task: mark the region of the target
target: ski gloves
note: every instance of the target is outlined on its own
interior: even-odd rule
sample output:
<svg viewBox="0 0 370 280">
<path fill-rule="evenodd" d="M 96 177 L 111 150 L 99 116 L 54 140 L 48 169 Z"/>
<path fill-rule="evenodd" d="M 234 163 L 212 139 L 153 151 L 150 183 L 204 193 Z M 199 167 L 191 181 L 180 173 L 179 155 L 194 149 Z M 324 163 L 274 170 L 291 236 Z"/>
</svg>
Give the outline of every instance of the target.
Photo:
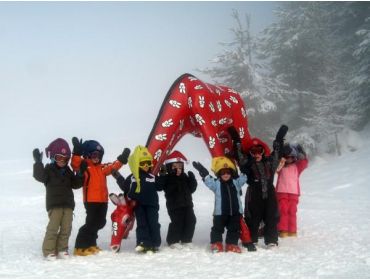
<svg viewBox="0 0 370 280">
<path fill-rule="evenodd" d="M 118 160 L 123 164 L 127 164 L 129 155 L 130 155 L 130 150 L 129 148 L 125 148 L 122 153 L 122 154 L 117 157 L 117 161 Z"/>
<path fill-rule="evenodd" d="M 77 137 L 73 137 L 72 139 L 73 149 L 72 153 L 78 156 L 81 156 L 83 152 L 82 141 L 82 139 L 79 140 Z"/>
<path fill-rule="evenodd" d="M 273 142 L 273 148 L 276 152 L 281 153 L 283 150 L 284 140 L 285 140 L 284 138 L 286 135 L 288 131 L 288 126 L 284 125 L 282 125 L 279 129 L 276 135 L 276 137 L 274 141 Z"/>
<path fill-rule="evenodd" d="M 33 156 L 35 163 L 41 163 L 42 161 L 43 153 L 39 151 L 39 149 L 37 148 L 33 150 Z"/>
<path fill-rule="evenodd" d="M 203 179 L 207 176 L 209 175 L 209 171 L 199 162 L 197 162 L 193 161 L 192 163 L 194 168 L 197 170 L 202 178 Z"/>
</svg>

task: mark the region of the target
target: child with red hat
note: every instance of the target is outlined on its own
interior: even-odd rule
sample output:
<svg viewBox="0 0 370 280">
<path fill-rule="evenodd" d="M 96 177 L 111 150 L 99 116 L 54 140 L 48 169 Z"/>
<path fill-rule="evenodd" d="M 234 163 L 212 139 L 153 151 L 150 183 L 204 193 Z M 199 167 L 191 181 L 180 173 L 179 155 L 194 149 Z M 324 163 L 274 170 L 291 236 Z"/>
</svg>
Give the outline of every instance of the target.
<svg viewBox="0 0 370 280">
<path fill-rule="evenodd" d="M 186 157 L 179 151 L 174 151 L 168 155 L 164 162 L 167 174 L 161 177 L 163 189 L 165 194 L 167 211 L 171 220 L 169 226 L 166 241 L 171 248 L 176 248 L 181 249 L 184 247 L 191 247 L 192 240 L 194 233 L 196 222 L 196 217 L 194 212 L 192 195 L 195 191 L 197 186 L 197 182 L 192 171 L 184 172 L 184 165 L 187 161 Z"/>
<path fill-rule="evenodd" d="M 33 155 L 35 162 L 33 166 L 33 175 L 36 180 L 44 184 L 46 188 L 46 209 L 48 213 L 49 219 L 42 247 L 43 254 L 46 259 L 52 261 L 58 258 L 69 258 L 68 247 L 68 242 L 72 228 L 72 219 L 73 211 L 75 206 L 74 197 L 72 189 L 76 189 L 81 187 L 83 182 L 83 173 L 86 169 L 86 165 L 82 165 L 79 173 L 75 175 L 67 165 L 71 156 L 71 152 L 68 144 L 63 138 L 58 138 L 49 144 L 45 151 L 47 156 L 51 159 L 51 163 L 44 165 L 42 162 L 42 153 L 37 148 L 33 150 Z"/>
</svg>

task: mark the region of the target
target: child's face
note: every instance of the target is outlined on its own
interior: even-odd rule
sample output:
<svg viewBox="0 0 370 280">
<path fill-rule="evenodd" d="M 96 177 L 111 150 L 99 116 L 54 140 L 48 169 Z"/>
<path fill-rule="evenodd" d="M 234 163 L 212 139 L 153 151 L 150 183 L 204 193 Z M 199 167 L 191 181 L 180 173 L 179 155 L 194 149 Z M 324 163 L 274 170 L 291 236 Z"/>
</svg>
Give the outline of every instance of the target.
<svg viewBox="0 0 370 280">
<path fill-rule="evenodd" d="M 295 161 L 294 157 L 290 156 L 288 156 L 287 158 L 286 156 L 285 164 L 290 164 L 294 162 Z"/>
<path fill-rule="evenodd" d="M 90 154 L 90 158 L 93 163 L 93 164 L 97 164 L 99 163 L 101 159 L 100 152 L 98 151 L 94 151 L 94 152 Z"/>
<path fill-rule="evenodd" d="M 231 170 L 229 169 L 222 169 L 218 172 L 220 172 L 220 177 L 223 181 L 227 181 L 230 180 L 231 176 Z"/>
<path fill-rule="evenodd" d="M 54 156 L 55 163 L 56 163 L 58 167 L 64 167 L 68 164 L 69 160 L 69 157 L 59 154 L 58 154 Z"/>
<path fill-rule="evenodd" d="M 149 161 L 141 161 L 139 164 L 139 166 L 143 171 L 148 172 L 149 172 L 149 171 L 152 166 L 152 161 L 148 160 Z"/>
<path fill-rule="evenodd" d="M 171 168 L 173 169 L 171 170 L 175 170 L 175 172 L 176 176 L 180 176 L 182 173 L 182 169 L 183 171 L 184 164 L 180 162 L 175 162 L 177 163 L 173 163 Z"/>
<path fill-rule="evenodd" d="M 250 150 L 250 154 L 257 162 L 261 161 L 264 153 L 264 151 L 263 147 L 259 146 L 253 146 Z"/>
</svg>

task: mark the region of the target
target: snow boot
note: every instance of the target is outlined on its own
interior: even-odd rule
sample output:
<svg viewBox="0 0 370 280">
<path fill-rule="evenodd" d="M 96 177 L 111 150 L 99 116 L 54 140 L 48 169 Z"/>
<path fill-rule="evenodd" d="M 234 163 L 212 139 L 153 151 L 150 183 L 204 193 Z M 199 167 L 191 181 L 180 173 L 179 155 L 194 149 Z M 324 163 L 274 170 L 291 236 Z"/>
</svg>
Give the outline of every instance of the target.
<svg viewBox="0 0 370 280">
<path fill-rule="evenodd" d="M 297 233 L 295 232 L 288 232 L 288 236 L 291 237 L 297 237 Z"/>
<path fill-rule="evenodd" d="M 92 246 L 88 248 L 90 249 L 90 250 L 94 252 L 94 254 L 97 254 L 103 250 L 97 246 Z"/>
<path fill-rule="evenodd" d="M 176 249 L 180 250 L 183 249 L 183 245 L 179 243 L 174 243 L 168 246 L 172 249 Z"/>
<path fill-rule="evenodd" d="M 243 243 L 242 245 L 245 249 L 246 247 L 249 252 L 256 251 L 257 251 L 257 249 L 255 245 L 253 245 L 255 244 L 251 242 L 249 243 Z"/>
<path fill-rule="evenodd" d="M 267 244 L 267 249 L 274 249 L 278 247 L 278 244 L 273 242 Z"/>
<path fill-rule="evenodd" d="M 280 231 L 279 234 L 280 239 L 281 238 L 285 238 L 289 236 L 289 233 L 286 231 Z"/>
<path fill-rule="evenodd" d="M 217 253 L 222 252 L 224 251 L 223 246 L 224 245 L 220 242 L 215 242 L 217 243 L 213 243 L 211 244 L 211 248 L 210 248 L 213 253 Z"/>
<path fill-rule="evenodd" d="M 226 252 L 228 252 L 241 253 L 242 252 L 239 246 L 234 244 L 226 244 L 225 249 Z"/>
<path fill-rule="evenodd" d="M 63 251 L 58 253 L 58 258 L 61 259 L 69 259 L 70 257 L 69 253 L 67 252 L 69 251 Z"/>
<path fill-rule="evenodd" d="M 94 255 L 95 253 L 95 251 L 91 250 L 91 247 L 87 248 L 76 248 L 74 249 L 74 253 L 72 253 L 76 256 L 85 256 Z"/>
<path fill-rule="evenodd" d="M 48 254 L 45 258 L 45 260 L 50 261 L 56 261 L 57 259 L 57 258 L 56 254 L 52 253 L 50 254 Z"/>
</svg>

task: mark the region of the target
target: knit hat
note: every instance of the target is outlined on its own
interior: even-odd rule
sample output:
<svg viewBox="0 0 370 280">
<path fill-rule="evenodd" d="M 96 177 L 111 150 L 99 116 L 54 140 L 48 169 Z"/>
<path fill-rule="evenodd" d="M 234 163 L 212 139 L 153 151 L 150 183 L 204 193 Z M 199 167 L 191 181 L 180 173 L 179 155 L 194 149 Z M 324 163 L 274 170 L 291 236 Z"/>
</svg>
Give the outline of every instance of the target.
<svg viewBox="0 0 370 280">
<path fill-rule="evenodd" d="M 71 151 L 70 148 L 68 144 L 65 140 L 61 138 L 57 138 L 57 139 L 51 142 L 47 148 L 45 148 L 46 156 L 52 159 L 53 158 L 58 154 L 68 157 L 69 159 L 71 155 Z"/>
</svg>

